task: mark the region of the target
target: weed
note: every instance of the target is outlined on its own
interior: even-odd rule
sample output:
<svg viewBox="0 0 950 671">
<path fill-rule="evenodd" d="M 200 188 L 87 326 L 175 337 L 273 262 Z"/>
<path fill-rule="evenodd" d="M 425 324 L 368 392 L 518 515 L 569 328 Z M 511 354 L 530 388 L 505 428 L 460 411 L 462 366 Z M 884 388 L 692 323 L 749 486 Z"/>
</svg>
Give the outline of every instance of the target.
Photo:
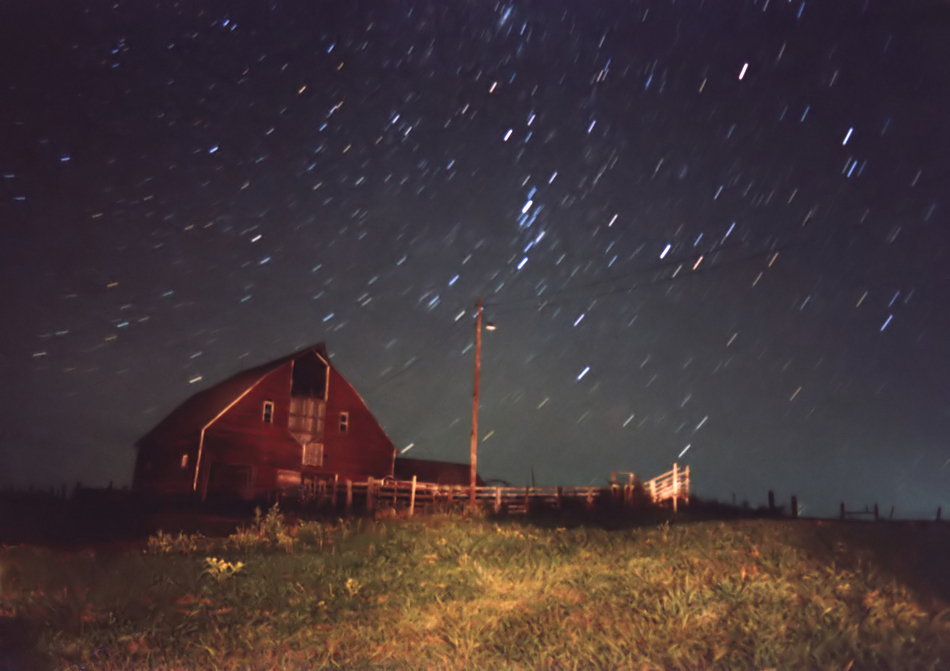
<svg viewBox="0 0 950 671">
<path fill-rule="evenodd" d="M 275 503 L 264 515 L 259 507 L 255 508 L 253 521 L 249 526 L 243 526 L 229 536 L 225 543 L 226 547 L 246 554 L 257 550 L 278 548 L 289 554 L 294 551 L 296 529 L 285 525 L 282 513 L 279 508 L 279 504 Z"/>
<path fill-rule="evenodd" d="M 346 591 L 349 596 L 353 597 L 357 595 L 362 587 L 361 583 L 357 580 L 351 577 L 346 579 L 345 586 Z"/>
<path fill-rule="evenodd" d="M 180 532 L 177 536 L 166 534 L 160 529 L 156 535 L 149 537 L 147 544 L 148 552 L 159 555 L 176 553 L 187 554 L 196 552 L 206 539 L 200 533 L 189 535 Z"/>
<path fill-rule="evenodd" d="M 204 559 L 207 566 L 202 574 L 209 576 L 214 580 L 218 582 L 223 582 L 234 576 L 242 571 L 244 567 L 244 562 L 231 563 L 225 560 L 214 557 L 208 557 Z"/>
</svg>

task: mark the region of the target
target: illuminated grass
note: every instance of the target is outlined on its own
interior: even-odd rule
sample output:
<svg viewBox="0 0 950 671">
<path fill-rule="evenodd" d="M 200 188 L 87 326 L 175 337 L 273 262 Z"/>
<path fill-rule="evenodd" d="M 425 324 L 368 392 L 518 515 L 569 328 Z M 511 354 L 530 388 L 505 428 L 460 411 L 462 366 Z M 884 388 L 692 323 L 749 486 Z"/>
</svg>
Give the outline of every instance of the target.
<svg viewBox="0 0 950 671">
<path fill-rule="evenodd" d="M 0 557 L 3 568 L 0 616 L 24 624 L 35 659 L 63 667 L 79 664 L 105 669 L 137 667 L 245 668 L 374 667 L 423 668 L 521 668 L 614 667 L 653 669 L 686 668 L 946 668 L 950 663 L 950 615 L 926 610 L 905 587 L 879 573 L 871 561 L 849 568 L 810 555 L 787 540 L 802 534 L 803 525 L 779 521 L 706 522 L 615 531 L 588 528 L 554 529 L 441 516 L 422 521 L 356 522 L 325 527 L 313 522 L 288 530 L 273 518 L 227 540 L 172 538 L 152 542 L 151 553 L 111 557 L 61 556 L 35 549 L 9 548 Z"/>
</svg>

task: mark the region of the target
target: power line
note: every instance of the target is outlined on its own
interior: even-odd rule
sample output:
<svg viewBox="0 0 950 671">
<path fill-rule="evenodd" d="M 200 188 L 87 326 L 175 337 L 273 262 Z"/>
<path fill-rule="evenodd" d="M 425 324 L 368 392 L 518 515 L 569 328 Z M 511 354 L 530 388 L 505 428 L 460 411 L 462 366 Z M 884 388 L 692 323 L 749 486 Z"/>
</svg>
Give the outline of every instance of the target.
<svg viewBox="0 0 950 671">
<path fill-rule="evenodd" d="M 750 246 L 750 240 L 742 241 L 660 263 L 623 274 L 571 287 L 565 287 L 545 295 L 506 299 L 487 299 L 485 305 L 496 309 L 529 304 L 556 305 L 582 299 L 592 299 L 636 290 L 654 285 L 679 281 L 698 275 L 747 263 L 754 260 L 794 249 L 826 244 L 832 236 L 842 232 L 864 231 L 865 225 L 835 227 L 820 239 L 790 241 L 777 245 L 768 243 L 776 241 L 774 235 L 762 236 L 761 240 L 769 246 L 723 262 L 712 261 L 701 267 L 697 267 L 705 257 L 720 255 L 733 249 Z M 673 275 L 659 276 L 647 281 L 616 286 L 617 282 L 662 272 L 675 267 Z M 607 285 L 606 290 L 584 295 L 569 295 Z M 681 275 L 678 271 L 691 263 L 694 267 Z"/>
<path fill-rule="evenodd" d="M 789 241 L 779 245 L 773 245 L 718 263 L 713 261 L 702 267 L 694 267 L 697 261 L 707 256 L 716 255 L 750 245 L 749 239 L 714 248 L 708 251 L 668 261 L 625 274 L 572 287 L 566 287 L 545 296 L 539 296 L 483 301 L 486 307 L 491 307 L 496 311 L 510 309 L 521 309 L 530 303 L 539 303 L 541 308 L 551 305 L 558 305 L 581 299 L 589 300 L 633 291 L 657 285 L 674 283 L 727 268 L 748 263 L 763 257 L 774 256 L 793 249 L 802 249 L 827 243 L 834 235 L 844 232 L 861 232 L 867 228 L 862 224 L 832 228 L 824 237 L 795 241 Z M 427 359 L 423 353 L 398 370 L 392 372 L 369 393 L 375 394 Z M 426 345 L 424 352 L 434 352 L 452 337 L 461 322 L 457 319 Z M 670 275 L 657 276 L 645 281 L 619 286 L 613 286 L 619 281 L 656 273 L 673 268 L 683 268 L 692 261 L 694 268 L 681 274 L 676 270 Z M 604 290 L 584 295 L 569 295 L 579 292 L 606 285 Z M 774 235 L 759 238 L 767 244 L 776 240 Z"/>
<path fill-rule="evenodd" d="M 418 364 L 426 359 L 425 355 L 421 355 L 414 358 L 408 363 L 401 368 L 388 374 L 387 378 L 379 382 L 375 388 L 369 393 L 374 394 L 395 381 L 399 379 L 408 371 L 412 369 Z M 459 321 L 454 321 L 436 337 L 430 340 L 423 351 L 429 352 L 433 351 L 440 347 L 450 339 L 454 335 L 453 331 L 459 326 Z"/>
<path fill-rule="evenodd" d="M 402 368 L 389 374 L 388 378 L 380 382 L 370 393 L 375 394 L 394 381 L 398 380 L 407 372 L 426 359 L 426 355 L 419 355 Z M 446 329 L 441 332 L 440 336 L 431 340 L 423 351 L 431 352 L 445 343 L 454 335 L 453 331 L 459 326 L 460 321 L 460 317 L 454 320 Z M 490 280 L 482 283 L 478 293 L 484 292 Z"/>
</svg>

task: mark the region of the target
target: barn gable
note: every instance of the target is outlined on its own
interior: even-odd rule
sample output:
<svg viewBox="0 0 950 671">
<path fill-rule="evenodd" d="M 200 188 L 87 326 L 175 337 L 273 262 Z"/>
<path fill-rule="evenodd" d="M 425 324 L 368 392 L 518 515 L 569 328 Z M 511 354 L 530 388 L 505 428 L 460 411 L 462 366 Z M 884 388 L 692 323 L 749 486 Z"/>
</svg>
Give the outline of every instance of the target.
<svg viewBox="0 0 950 671">
<path fill-rule="evenodd" d="M 137 443 L 139 450 L 133 487 L 142 491 L 234 495 L 250 498 L 278 490 L 305 486 L 315 480 L 333 477 L 357 480 L 391 475 L 395 447 L 352 386 L 331 364 L 323 343 L 235 375 L 185 401 Z"/>
<path fill-rule="evenodd" d="M 328 363 L 329 357 L 323 342 L 293 354 L 259 366 L 238 373 L 207 389 L 197 393 L 186 400 L 154 428 L 139 440 L 137 444 L 163 442 L 198 434 L 240 396 L 250 390 L 267 375 L 286 363 L 311 352 L 319 353 Z"/>
</svg>

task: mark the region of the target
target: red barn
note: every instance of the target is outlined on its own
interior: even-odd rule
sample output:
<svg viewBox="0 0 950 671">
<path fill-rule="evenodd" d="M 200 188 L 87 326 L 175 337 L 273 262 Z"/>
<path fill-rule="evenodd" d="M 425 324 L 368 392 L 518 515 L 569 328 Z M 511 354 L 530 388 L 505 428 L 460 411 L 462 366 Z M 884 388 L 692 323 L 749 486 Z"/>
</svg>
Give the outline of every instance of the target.
<svg viewBox="0 0 950 671">
<path fill-rule="evenodd" d="M 358 481 L 392 475 L 396 449 L 354 388 L 330 363 L 325 346 L 321 343 L 280 359 L 243 372 L 191 397 L 137 442 L 138 452 L 132 489 L 150 494 L 177 494 L 196 492 L 202 499 L 210 495 L 238 496 L 249 500 L 278 491 L 306 490 L 322 480 Z"/>
</svg>

